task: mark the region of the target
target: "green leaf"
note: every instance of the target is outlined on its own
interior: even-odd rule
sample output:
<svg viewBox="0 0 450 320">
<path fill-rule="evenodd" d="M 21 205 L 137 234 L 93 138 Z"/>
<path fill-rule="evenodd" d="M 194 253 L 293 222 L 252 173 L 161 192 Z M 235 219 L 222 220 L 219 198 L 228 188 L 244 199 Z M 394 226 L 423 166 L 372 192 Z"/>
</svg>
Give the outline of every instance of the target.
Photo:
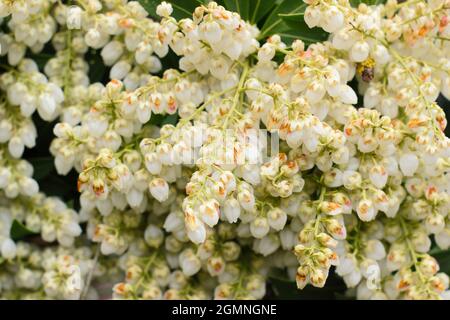
<svg viewBox="0 0 450 320">
<path fill-rule="evenodd" d="M 310 29 L 306 24 L 302 18 L 294 21 L 290 15 L 284 22 L 289 28 L 285 31 L 278 34 L 283 38 L 286 43 L 290 44 L 293 40 L 297 39 L 301 39 L 303 41 L 308 45 L 314 43 L 324 41 L 328 38 L 329 34 L 320 28 L 314 28 Z"/>
<path fill-rule="evenodd" d="M 280 15 L 295 14 L 302 13 L 306 9 L 306 5 L 303 1 L 297 0 L 283 0 L 277 4 L 268 17 L 261 29 L 260 37 L 263 38 L 275 34 L 279 34 L 284 33 L 290 29 L 290 28 L 286 23 L 281 17 Z"/>
<path fill-rule="evenodd" d="M 33 178 L 38 181 L 41 180 L 46 177 L 53 171 L 54 167 L 54 165 L 53 158 L 49 156 L 50 157 L 37 157 L 28 159 L 28 160 L 32 165 L 34 169 L 34 171 Z"/>
<path fill-rule="evenodd" d="M 29 235 L 35 234 L 34 232 L 28 229 L 22 223 L 17 220 L 14 220 L 10 230 L 10 235 L 13 240 L 19 240 Z"/>
<path fill-rule="evenodd" d="M 440 267 L 440 271 L 445 273 L 450 276 L 450 250 L 432 250 L 436 252 L 430 252 L 430 253 L 438 262 Z"/>
<path fill-rule="evenodd" d="M 250 19 L 250 6 L 251 2 L 255 2 L 251 0 L 224 0 L 224 6 L 227 10 L 239 13 L 239 14 L 243 20 L 249 21 Z"/>
<path fill-rule="evenodd" d="M 87 53 L 86 58 L 87 63 L 88 61 L 89 67 L 89 77 L 91 81 L 91 83 L 102 82 L 107 81 L 107 69 L 103 62 L 103 60 L 100 55 L 100 52 L 95 50 L 91 50 Z"/>
<path fill-rule="evenodd" d="M 177 124 L 179 118 L 178 115 L 179 114 L 173 114 L 165 117 L 164 118 L 161 123 L 161 125 L 169 124 L 176 125 L 176 122 Z"/>
<path fill-rule="evenodd" d="M 252 23 L 259 23 L 276 5 L 276 1 L 258 0 L 251 0 L 250 3 L 249 21 Z"/>
</svg>

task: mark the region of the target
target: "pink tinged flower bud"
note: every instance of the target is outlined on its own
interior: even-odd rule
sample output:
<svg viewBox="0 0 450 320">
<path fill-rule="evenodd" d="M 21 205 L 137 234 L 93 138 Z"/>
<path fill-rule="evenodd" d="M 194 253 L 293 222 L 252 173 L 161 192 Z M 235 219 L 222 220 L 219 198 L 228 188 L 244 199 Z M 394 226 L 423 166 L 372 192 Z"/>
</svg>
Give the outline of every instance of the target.
<svg viewBox="0 0 450 320">
<path fill-rule="evenodd" d="M 250 223 L 250 231 L 253 237 L 260 239 L 267 235 L 270 229 L 270 226 L 266 218 L 262 217 L 259 217 L 255 219 Z"/>
<path fill-rule="evenodd" d="M 211 199 L 200 205 L 200 219 L 206 224 L 211 227 L 215 226 L 218 223 L 220 215 L 220 207 L 218 201 L 214 199 Z"/>
<path fill-rule="evenodd" d="M 223 210 L 222 211 L 224 215 L 226 220 L 230 223 L 236 223 L 241 213 L 241 208 L 238 201 L 234 198 L 230 198 L 225 201 L 225 202 L 223 206 Z"/>
<path fill-rule="evenodd" d="M 204 225 L 202 221 L 199 220 L 196 216 L 192 214 L 186 213 L 185 216 L 185 223 L 187 234 L 190 240 L 195 243 L 199 244 L 204 242 L 206 238 L 206 230 Z"/>
<path fill-rule="evenodd" d="M 160 178 L 154 178 L 149 184 L 149 189 L 151 194 L 154 198 L 160 202 L 162 202 L 168 199 L 169 193 L 169 186 L 167 182 L 164 179 Z"/>
<path fill-rule="evenodd" d="M 17 252 L 16 245 L 10 238 L 6 238 L 2 243 L 1 246 L 1 250 L 0 250 L 3 257 L 3 258 L 8 259 L 13 259 L 16 255 L 16 250 Z"/>
<path fill-rule="evenodd" d="M 411 153 L 407 153 L 402 155 L 399 160 L 400 169 L 405 176 L 413 176 L 414 174 L 417 170 L 419 165 L 419 161 L 416 155 Z"/>
<path fill-rule="evenodd" d="M 369 221 L 373 220 L 376 216 L 377 213 L 375 209 L 371 200 L 367 199 L 364 199 L 359 202 L 356 210 L 359 218 L 363 221 Z"/>
<path fill-rule="evenodd" d="M 96 196 L 103 199 L 107 197 L 109 189 L 108 187 L 103 180 L 99 179 L 95 179 L 92 183 L 92 190 Z"/>
</svg>

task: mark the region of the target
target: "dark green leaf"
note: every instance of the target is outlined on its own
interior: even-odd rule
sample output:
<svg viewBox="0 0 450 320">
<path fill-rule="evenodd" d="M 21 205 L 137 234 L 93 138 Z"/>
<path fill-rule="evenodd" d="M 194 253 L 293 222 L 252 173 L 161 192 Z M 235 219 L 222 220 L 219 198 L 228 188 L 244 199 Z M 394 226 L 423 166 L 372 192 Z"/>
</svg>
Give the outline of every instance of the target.
<svg viewBox="0 0 450 320">
<path fill-rule="evenodd" d="M 54 164 L 53 159 L 52 157 L 38 157 L 34 158 L 31 158 L 27 160 L 33 165 L 34 169 L 34 171 L 33 178 L 38 181 L 41 180 L 46 177 L 51 173 L 54 168 Z"/>
<path fill-rule="evenodd" d="M 249 17 L 249 21 L 252 23 L 259 23 L 276 5 L 276 1 L 258 0 L 251 0 L 250 3 Z"/>
<path fill-rule="evenodd" d="M 242 19 L 249 21 L 250 19 L 250 3 L 254 1 L 250 0 L 224 0 L 224 7 L 228 10 L 239 13 Z"/>
<path fill-rule="evenodd" d="M 286 21 L 299 21 L 299 19 L 303 19 L 304 13 L 305 12 L 299 12 L 297 13 L 279 14 L 279 17 Z"/>
<path fill-rule="evenodd" d="M 98 51 L 92 50 L 90 50 L 86 56 L 86 61 L 88 62 L 89 66 L 89 77 L 91 81 L 91 83 L 100 82 L 104 82 L 108 80 L 106 76 L 107 76 L 107 69 L 103 62 L 103 61 Z"/>
<path fill-rule="evenodd" d="M 60 176 L 55 173 L 49 175 L 39 182 L 40 190 L 48 196 L 56 196 L 61 198 L 67 201 L 68 200 L 78 196 L 78 193 L 76 189 L 76 182 L 78 174 L 72 171 L 66 176 Z"/>
<path fill-rule="evenodd" d="M 176 125 L 176 122 L 177 124 L 179 118 L 177 113 L 172 115 L 165 116 L 161 123 L 161 125 L 169 124 Z"/>
<path fill-rule="evenodd" d="M 435 252 L 429 252 L 437 259 L 438 263 L 439 261 L 440 271 L 445 273 L 447 274 L 450 274 L 450 250 L 435 250 Z"/>
<path fill-rule="evenodd" d="M 66 204 L 68 208 L 74 209 L 74 199 L 70 200 L 66 203 Z"/>
<path fill-rule="evenodd" d="M 306 5 L 303 1 L 295 0 L 283 0 L 276 5 L 262 27 L 260 37 L 264 38 L 271 35 L 284 33 L 290 29 L 283 19 L 282 20 L 280 14 L 293 14 L 302 13 L 306 9 Z"/>
<path fill-rule="evenodd" d="M 283 22 L 288 26 L 287 30 L 280 33 L 279 34 L 283 39 L 286 43 L 290 44 L 293 40 L 297 39 L 301 39 L 303 41 L 307 44 L 324 41 L 328 38 L 329 34 L 319 28 L 314 28 L 310 29 L 306 24 L 302 18 L 296 20 L 291 20 L 291 17 L 287 17 L 289 18 Z"/>
<path fill-rule="evenodd" d="M 12 226 L 11 225 L 10 235 L 13 240 L 18 240 L 30 235 L 34 234 L 35 233 L 25 227 L 22 223 L 17 220 L 14 220 Z"/>
</svg>

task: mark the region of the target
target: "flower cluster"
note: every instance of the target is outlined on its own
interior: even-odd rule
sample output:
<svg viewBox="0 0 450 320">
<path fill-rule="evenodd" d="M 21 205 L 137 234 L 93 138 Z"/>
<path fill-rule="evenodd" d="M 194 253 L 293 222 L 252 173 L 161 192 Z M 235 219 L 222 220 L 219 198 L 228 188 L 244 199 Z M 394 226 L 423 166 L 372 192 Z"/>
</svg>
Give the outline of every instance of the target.
<svg viewBox="0 0 450 320">
<path fill-rule="evenodd" d="M 389 2 L 370 6 L 361 3 L 357 9 L 344 0 L 305 0 L 304 20 L 309 27 L 319 27 L 330 34 L 327 41 L 306 45 L 300 38 L 287 45 L 278 34 L 261 41 L 258 28 L 214 2 L 197 7 L 190 18 L 178 20 L 172 17 L 172 6 L 164 1 L 157 8 L 158 22 L 152 20 L 139 2 L 103 0 L 44 1 L 0 0 L 0 14 L 7 21 L 4 33 L 0 34 L 1 52 L 9 64 L 0 78 L 0 250 L 1 296 L 9 298 L 37 297 L 77 299 L 99 297 L 98 282 L 110 285 L 114 299 L 262 299 L 266 293 L 266 285 L 275 270 L 302 288 L 309 284 L 323 288 L 331 271 L 342 277 L 350 293 L 361 299 L 449 299 L 449 277 L 429 253 L 434 242 L 442 251 L 450 248 L 450 140 L 443 132 L 447 124 L 444 111 L 436 103 L 439 94 L 450 99 L 449 0 Z M 78 213 L 59 199 L 41 194 L 30 164 L 21 158 L 25 148 L 34 148 L 37 132 L 31 117 L 35 110 L 46 121 L 58 120 L 50 147 L 57 173 L 63 176 L 77 170 L 80 209 Z M 90 82 L 88 57 L 96 49 L 105 66 L 110 67 L 108 83 Z M 23 225 L 34 235 L 30 243 L 13 240 L 10 231 L 14 223 Z M 39 53 L 48 42 L 56 54 L 41 67 L 26 53 Z M 179 57 L 179 70 L 169 69 L 156 76 L 163 66 L 159 60 L 171 51 Z M 42 250 L 41 242 L 58 244 Z M 175 122 L 153 120 L 162 116 Z"/>
</svg>

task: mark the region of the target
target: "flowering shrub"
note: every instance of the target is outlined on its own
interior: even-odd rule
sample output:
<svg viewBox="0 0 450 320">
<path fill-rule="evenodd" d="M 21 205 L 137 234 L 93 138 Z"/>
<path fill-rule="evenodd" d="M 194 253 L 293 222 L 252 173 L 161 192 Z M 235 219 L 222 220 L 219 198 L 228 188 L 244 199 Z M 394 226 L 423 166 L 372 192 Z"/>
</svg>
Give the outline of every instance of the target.
<svg viewBox="0 0 450 320">
<path fill-rule="evenodd" d="M 267 295 L 266 285 L 274 286 L 275 273 L 302 289 L 308 285 L 324 287 L 331 270 L 344 280 L 348 295 L 362 299 L 450 299 L 448 265 L 442 270 L 430 251 L 446 257 L 450 243 L 450 140 L 444 134 L 447 122 L 444 111 L 436 102 L 439 95 L 450 99 L 450 0 L 413 0 L 366 4 L 343 0 L 251 1 L 208 3 L 194 7 L 190 1 L 175 1 L 177 12 L 168 2 L 113 0 L 0 0 L 1 31 L 0 128 L 0 297 L 10 299 L 34 298 L 95 299 L 110 295 L 119 299 L 261 299 Z M 57 179 L 50 165 L 33 160 L 31 148 L 42 150 L 49 147 L 55 170 L 67 184 L 40 189 L 38 176 Z M 46 125 L 49 121 L 54 133 L 49 146 L 37 136 Z M 74 198 L 63 190 L 77 184 L 79 194 Z M 173 68 L 168 68 L 169 60 L 177 61 Z M 181 18 L 179 11 L 191 13 Z"/>
</svg>

